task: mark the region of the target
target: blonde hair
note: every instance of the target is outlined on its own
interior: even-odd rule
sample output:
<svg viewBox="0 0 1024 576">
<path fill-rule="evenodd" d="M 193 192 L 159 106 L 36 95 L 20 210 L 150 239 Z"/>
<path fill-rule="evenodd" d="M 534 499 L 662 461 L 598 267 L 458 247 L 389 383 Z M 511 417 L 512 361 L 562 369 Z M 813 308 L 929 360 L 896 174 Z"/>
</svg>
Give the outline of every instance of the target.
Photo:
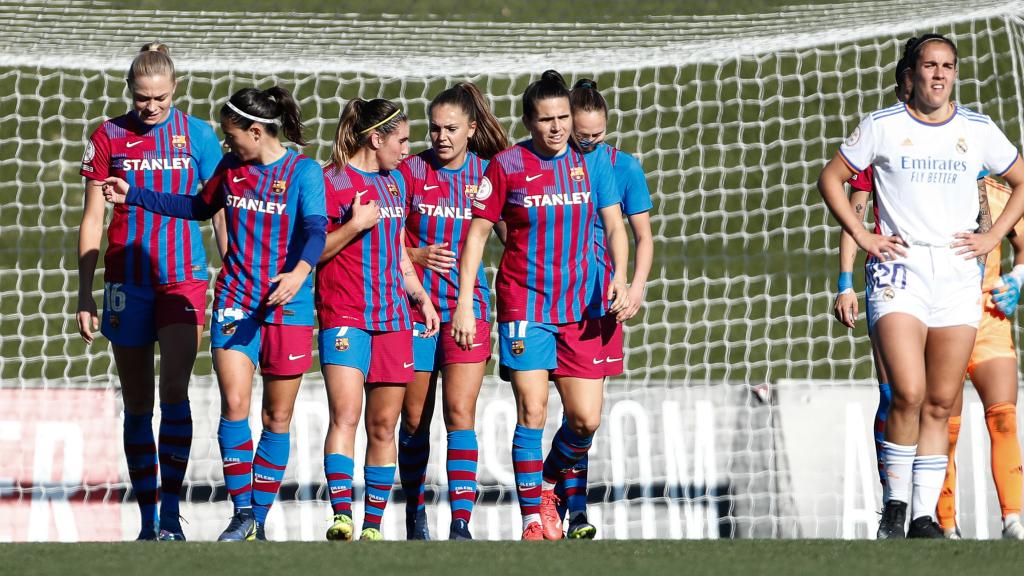
<svg viewBox="0 0 1024 576">
<path fill-rule="evenodd" d="M 128 70 L 126 80 L 130 89 L 134 90 L 135 82 L 137 78 L 157 76 L 164 76 L 170 79 L 172 84 L 176 82 L 174 65 L 169 55 L 169 49 L 165 44 L 158 42 L 152 42 L 144 45 L 137 56 L 133 60 Z"/>
</svg>

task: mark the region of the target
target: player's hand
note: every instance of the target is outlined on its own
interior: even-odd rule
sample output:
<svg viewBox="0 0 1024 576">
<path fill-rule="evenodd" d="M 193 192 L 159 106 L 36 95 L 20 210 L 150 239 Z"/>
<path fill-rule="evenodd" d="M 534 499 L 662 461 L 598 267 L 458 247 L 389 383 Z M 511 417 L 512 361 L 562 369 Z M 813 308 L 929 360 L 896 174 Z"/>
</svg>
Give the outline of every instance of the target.
<svg viewBox="0 0 1024 576">
<path fill-rule="evenodd" d="M 99 320 L 96 303 L 91 294 L 79 296 L 79 301 L 77 315 L 77 320 L 79 328 L 79 333 L 83 339 L 87 344 L 91 344 L 94 339 L 93 333 L 99 330 Z"/>
<path fill-rule="evenodd" d="M 411 261 L 416 264 L 434 271 L 442 273 L 452 269 L 456 264 L 455 252 L 448 250 L 449 243 L 447 242 L 436 244 L 432 244 L 428 246 L 416 248 L 406 248 Z"/>
<path fill-rule="evenodd" d="M 606 296 L 607 300 L 610 304 L 607 312 L 611 314 L 615 314 L 617 321 L 622 322 L 619 313 L 630 305 L 630 297 L 624 280 L 620 279 L 617 273 L 613 278 Z"/>
<path fill-rule="evenodd" d="M 105 199 L 108 203 L 115 204 L 124 204 L 126 201 L 126 197 L 129 190 L 129 184 L 124 180 L 117 177 L 109 177 L 104 180 L 102 187 L 102 191 Z"/>
<path fill-rule="evenodd" d="M 887 236 L 871 233 L 863 230 L 857 235 L 854 238 L 859 247 L 870 255 L 875 257 L 882 261 L 887 261 L 895 259 L 897 257 L 905 257 L 907 253 L 905 240 L 898 236 Z"/>
<path fill-rule="evenodd" d="M 629 304 L 618 313 L 616 320 L 621 323 L 630 319 L 638 313 L 644 300 L 645 285 L 631 285 L 627 291 L 629 298 Z"/>
<path fill-rule="evenodd" d="M 849 328 L 854 328 L 859 311 L 859 304 L 856 292 L 851 289 L 849 289 L 836 296 L 834 307 L 834 314 L 837 320 Z"/>
<path fill-rule="evenodd" d="M 458 304 L 452 316 L 451 323 L 451 335 L 458 345 L 464 350 L 470 350 L 476 339 L 476 333 L 477 323 L 471 306 L 465 306 Z"/>
<path fill-rule="evenodd" d="M 1000 278 L 1002 284 L 992 289 L 992 299 L 997 308 L 1006 316 L 1012 316 L 1015 312 L 1020 298 L 1021 288 L 1020 281 L 1012 275 L 1002 275 Z"/>
<path fill-rule="evenodd" d="M 956 255 L 963 255 L 964 259 L 968 260 L 984 256 L 993 250 L 1000 243 L 1001 239 L 990 231 L 985 233 L 972 233 L 962 232 L 955 235 L 956 240 L 951 244 L 951 248 L 958 249 Z"/>
<path fill-rule="evenodd" d="M 414 304 L 419 308 L 424 317 L 424 323 L 425 329 L 419 333 L 421 338 L 429 338 L 435 335 L 439 331 L 440 325 L 440 319 L 429 297 L 423 292 L 417 297 L 413 299 Z"/>
<path fill-rule="evenodd" d="M 350 208 L 351 218 L 351 223 L 360 231 L 371 229 L 376 226 L 379 220 L 379 211 L 378 204 L 374 199 L 364 204 L 361 200 L 366 191 L 356 193 Z"/>
<path fill-rule="evenodd" d="M 270 279 L 271 284 L 277 283 L 277 286 L 268 297 L 266 304 L 269 306 L 282 306 L 288 304 L 295 295 L 307 278 L 309 271 L 309 265 L 301 260 L 292 271 L 276 275 Z"/>
</svg>

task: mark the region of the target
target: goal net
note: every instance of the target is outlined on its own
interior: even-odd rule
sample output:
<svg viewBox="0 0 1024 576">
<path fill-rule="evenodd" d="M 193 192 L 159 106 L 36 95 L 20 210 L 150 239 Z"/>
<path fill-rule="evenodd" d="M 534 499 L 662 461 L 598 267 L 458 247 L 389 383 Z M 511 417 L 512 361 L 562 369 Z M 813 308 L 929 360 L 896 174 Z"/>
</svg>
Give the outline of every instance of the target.
<svg viewBox="0 0 1024 576">
<path fill-rule="evenodd" d="M 78 291 L 76 245 L 85 189 L 78 172 L 88 135 L 105 118 L 123 114 L 130 105 L 123 74 L 143 42 L 167 42 L 180 75 L 174 105 L 212 123 L 227 96 L 245 86 L 283 85 L 299 99 L 312 143 L 303 152 L 326 161 L 341 108 L 352 97 L 396 99 L 410 116 L 414 152 L 427 147 L 426 105 L 442 89 L 467 78 L 479 85 L 512 138 L 522 139 L 520 94 L 546 68 L 558 69 L 570 80 L 593 77 L 610 103 L 609 142 L 641 159 L 652 192 L 655 256 L 643 311 L 626 326 L 627 373 L 608 382 L 604 418 L 590 457 L 590 515 L 602 538 L 857 537 L 873 534 L 879 500 L 870 429 L 874 408 L 873 369 L 863 323 L 851 332 L 832 321 L 839 232 L 814 188 L 818 172 L 863 114 L 893 103 L 892 70 L 908 36 L 934 31 L 951 35 L 961 52 L 956 101 L 992 117 L 1015 144 L 1024 134 L 1021 58 L 1024 10 L 1019 3 L 963 0 L 933 6 L 879 1 L 789 8 L 770 15 L 649 17 L 626 23 L 521 24 L 288 13 L 258 14 L 127 10 L 92 2 L 24 0 L 0 4 L 0 148 L 0 506 L 0 541 L 134 538 L 139 526 L 122 453 L 119 385 L 106 339 L 84 346 L 74 319 Z M 330 517 L 321 462 L 327 413 L 322 381 L 315 372 L 307 376 L 296 409 L 291 462 L 268 528 L 271 539 L 320 539 Z M 518 515 L 509 453 L 515 414 L 510 388 L 488 375 L 478 412 L 481 496 L 472 526 L 477 538 L 517 538 Z M 217 392 L 205 339 L 190 388 L 196 431 L 182 505 L 191 539 L 214 539 L 230 512 L 216 442 Z M 984 425 L 970 433 L 973 407 L 967 408 L 965 423 L 961 509 L 967 535 L 988 536 L 997 516 L 985 470 Z M 447 531 L 443 425 L 435 418 L 428 475 L 431 525 L 436 536 Z M 405 536 L 398 480 L 383 530 L 389 539 Z M 560 419 L 558 396 L 552 396 L 545 447 Z M 101 303 L 102 267 L 92 288 Z M 498 257 L 493 246 L 485 260 L 492 268 Z M 258 404 L 250 420 L 258 434 Z"/>
</svg>

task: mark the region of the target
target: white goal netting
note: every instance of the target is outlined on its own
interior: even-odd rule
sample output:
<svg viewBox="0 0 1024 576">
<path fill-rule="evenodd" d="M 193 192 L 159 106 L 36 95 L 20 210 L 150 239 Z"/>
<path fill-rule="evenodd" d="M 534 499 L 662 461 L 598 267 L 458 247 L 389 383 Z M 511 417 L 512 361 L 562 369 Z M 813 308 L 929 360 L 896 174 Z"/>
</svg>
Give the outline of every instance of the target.
<svg viewBox="0 0 1024 576">
<path fill-rule="evenodd" d="M 850 333 L 832 321 L 838 231 L 813 186 L 821 167 L 863 114 L 892 103 L 892 70 L 908 36 L 933 31 L 952 35 L 961 51 L 957 101 L 989 116 L 1019 145 L 1024 134 L 1022 3 L 962 0 L 920 10 L 920 4 L 879 1 L 793 8 L 771 15 L 646 18 L 630 23 L 516 24 L 287 13 L 141 12 L 91 2 L 22 0 L 0 6 L 0 184 L 0 541 L 134 537 L 139 525 L 121 451 L 119 386 L 105 339 L 85 348 L 75 328 L 77 232 L 84 188 L 78 170 L 88 134 L 103 120 L 128 109 L 123 73 L 141 44 L 157 39 L 168 44 L 180 74 L 175 106 L 212 122 L 225 98 L 241 87 L 283 85 L 300 101 L 313 143 L 304 152 L 324 161 L 343 104 L 352 97 L 397 99 L 410 115 L 414 152 L 426 147 L 426 104 L 442 89 L 467 78 L 480 86 L 512 138 L 522 138 L 520 97 L 527 84 L 547 68 L 596 79 L 610 105 L 609 141 L 641 159 L 654 199 L 655 264 L 647 288 L 647 307 L 627 327 L 628 371 L 608 384 L 605 419 L 591 456 L 591 516 L 603 538 L 856 537 L 873 532 L 876 483 L 871 459 L 872 369 L 864 326 Z M 312 373 L 299 396 L 288 475 L 269 527 L 271 538 L 320 539 L 328 519 L 321 454 L 326 405 L 320 379 Z M 486 383 L 479 410 L 481 499 L 473 524 L 477 538 L 515 538 L 518 524 L 509 453 L 514 411 L 510 390 L 495 379 Z M 204 344 L 191 391 L 196 427 L 183 511 L 190 539 L 215 538 L 229 512 L 216 443 L 217 394 Z M 429 475 L 432 524 L 443 537 L 447 528 L 443 427 L 436 418 Z M 961 488 L 983 496 L 961 497 L 968 535 L 987 536 L 995 515 L 985 478 L 971 476 Z M 385 536 L 400 538 L 403 513 L 400 501 L 387 509 Z M 560 418 L 553 400 L 548 435 Z M 100 302 L 102 268 L 93 287 Z"/>
</svg>

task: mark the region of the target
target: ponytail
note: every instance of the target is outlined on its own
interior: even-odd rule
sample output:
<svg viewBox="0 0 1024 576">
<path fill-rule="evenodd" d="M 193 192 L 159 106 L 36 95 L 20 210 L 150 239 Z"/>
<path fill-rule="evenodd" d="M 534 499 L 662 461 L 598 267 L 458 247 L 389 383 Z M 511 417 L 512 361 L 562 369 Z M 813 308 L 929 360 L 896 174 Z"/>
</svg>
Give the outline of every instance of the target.
<svg viewBox="0 0 1024 576">
<path fill-rule="evenodd" d="M 369 136 L 375 132 L 384 136 L 396 130 L 401 123 L 407 121 L 407 117 L 396 104 L 384 99 L 364 100 L 356 98 L 346 103 L 339 120 L 332 149 L 331 162 L 337 169 L 343 169 L 353 155 L 369 142 Z"/>
<path fill-rule="evenodd" d="M 573 112 L 601 112 L 607 119 L 608 109 L 607 104 L 604 98 L 599 91 L 596 81 L 587 78 L 583 78 L 576 82 L 570 93 L 570 105 Z"/>
<path fill-rule="evenodd" d="M 563 97 L 569 99 L 570 93 L 561 74 L 554 70 L 546 70 L 539 80 L 535 81 L 528 86 L 522 97 L 523 115 L 528 120 L 533 120 L 537 115 L 536 103 L 541 100 Z"/>
<path fill-rule="evenodd" d="M 482 158 L 489 160 L 499 152 L 509 147 L 509 143 L 504 130 L 491 111 L 487 101 L 476 85 L 470 82 L 461 82 L 437 95 L 431 102 L 428 109 L 428 114 L 432 114 L 435 107 L 441 105 L 451 105 L 456 106 L 464 112 L 471 123 L 475 122 L 477 126 L 474 135 L 468 140 L 468 149 Z"/>
<path fill-rule="evenodd" d="M 134 91 L 136 79 L 155 76 L 165 76 L 171 80 L 172 85 L 176 82 L 174 65 L 169 55 L 169 49 L 165 44 L 158 42 L 151 42 L 142 46 L 139 53 L 133 60 L 126 74 L 126 81 L 130 90 Z"/>
<path fill-rule="evenodd" d="M 299 147 L 307 145 L 303 135 L 304 126 L 301 121 L 300 108 L 290 93 L 282 87 L 274 86 L 266 90 L 260 90 L 256 88 L 247 88 L 237 91 L 221 109 L 221 117 L 228 120 L 242 130 L 246 130 L 254 123 L 258 122 L 265 125 L 267 133 L 278 138 L 280 132 Z"/>
</svg>

